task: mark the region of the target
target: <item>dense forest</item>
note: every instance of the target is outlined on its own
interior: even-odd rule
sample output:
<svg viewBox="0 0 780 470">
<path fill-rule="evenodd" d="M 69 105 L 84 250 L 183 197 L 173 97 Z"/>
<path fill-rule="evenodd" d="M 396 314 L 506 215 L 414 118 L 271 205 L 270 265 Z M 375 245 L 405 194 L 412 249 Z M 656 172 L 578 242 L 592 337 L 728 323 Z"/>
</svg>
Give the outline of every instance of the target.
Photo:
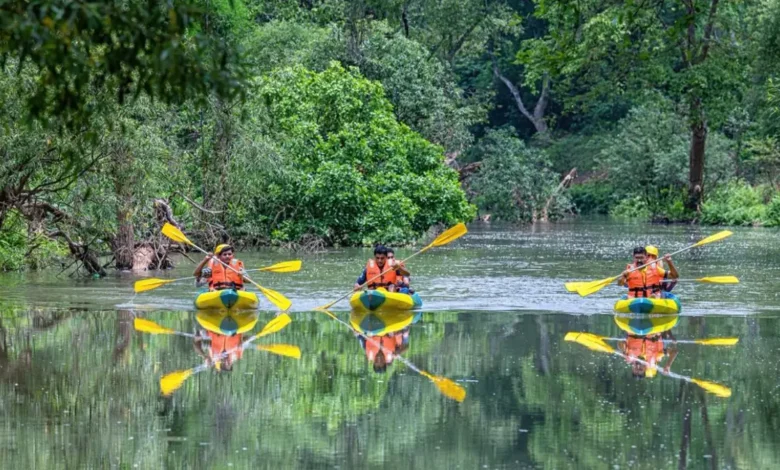
<svg viewBox="0 0 780 470">
<path fill-rule="evenodd" d="M 239 246 L 271 245 L 294 248 L 412 242 L 433 228 L 476 219 L 536 223 L 578 214 L 601 214 L 647 221 L 780 226 L 780 2 L 773 0 L 550 1 L 488 0 L 249 0 L 115 1 L 13 0 L 0 3 L 0 254 L 0 269 L 40 268 L 56 262 L 94 275 L 117 269 L 165 267 L 168 246 L 157 234 L 161 221 L 174 221 L 207 247 L 228 239 Z"/>
</svg>

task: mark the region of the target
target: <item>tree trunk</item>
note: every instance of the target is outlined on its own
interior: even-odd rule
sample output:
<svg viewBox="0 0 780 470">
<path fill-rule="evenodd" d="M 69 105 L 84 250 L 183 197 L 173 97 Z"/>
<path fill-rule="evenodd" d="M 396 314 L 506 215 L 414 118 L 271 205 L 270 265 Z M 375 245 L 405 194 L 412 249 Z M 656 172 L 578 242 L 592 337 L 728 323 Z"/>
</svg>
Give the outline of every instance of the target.
<svg viewBox="0 0 780 470">
<path fill-rule="evenodd" d="M 703 193 L 706 139 L 708 133 L 706 121 L 702 120 L 697 120 L 691 127 L 691 140 L 689 156 L 689 177 L 688 200 L 687 208 L 694 211 L 699 212 L 701 208 L 701 204 Z"/>
<path fill-rule="evenodd" d="M 116 268 L 120 270 L 128 270 L 133 269 L 133 261 L 135 244 L 134 235 L 134 227 L 132 218 L 133 194 L 133 188 L 135 180 L 132 169 L 134 156 L 122 144 L 114 148 L 112 173 L 117 204 L 116 210 L 117 224 L 117 233 L 112 242 L 112 248 L 114 253 Z"/>
</svg>

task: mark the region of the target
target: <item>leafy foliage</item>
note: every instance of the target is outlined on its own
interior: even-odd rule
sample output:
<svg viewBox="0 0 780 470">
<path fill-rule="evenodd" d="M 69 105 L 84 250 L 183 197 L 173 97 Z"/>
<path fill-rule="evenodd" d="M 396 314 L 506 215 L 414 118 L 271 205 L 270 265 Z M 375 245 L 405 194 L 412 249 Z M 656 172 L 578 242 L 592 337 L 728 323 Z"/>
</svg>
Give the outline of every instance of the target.
<svg viewBox="0 0 780 470">
<path fill-rule="evenodd" d="M 476 201 L 481 210 L 487 211 L 497 219 L 513 222 L 526 222 L 544 218 L 548 199 L 553 198 L 547 217 L 554 218 L 561 216 L 568 205 L 568 200 L 560 194 L 552 194 L 557 184 L 557 176 L 552 172 L 549 158 L 543 150 L 529 147 L 516 137 L 513 129 L 507 128 L 490 132 L 476 144 L 472 151 L 472 158 L 482 161 L 482 168 L 470 187 L 478 194 Z"/>
</svg>

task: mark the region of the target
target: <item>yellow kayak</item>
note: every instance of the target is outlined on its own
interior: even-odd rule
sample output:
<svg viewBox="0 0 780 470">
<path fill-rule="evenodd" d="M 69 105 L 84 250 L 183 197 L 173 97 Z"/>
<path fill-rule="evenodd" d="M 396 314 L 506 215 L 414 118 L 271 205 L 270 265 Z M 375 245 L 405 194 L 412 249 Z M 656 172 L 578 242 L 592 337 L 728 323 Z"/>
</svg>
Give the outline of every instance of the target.
<svg viewBox="0 0 780 470">
<path fill-rule="evenodd" d="M 616 302 L 614 308 L 615 312 L 624 313 L 661 314 L 678 314 L 681 310 L 681 305 L 679 300 L 675 295 L 666 293 L 664 298 L 629 298 L 625 296 Z"/>
<path fill-rule="evenodd" d="M 199 325 L 207 330 L 218 334 L 230 336 L 246 332 L 252 330 L 258 321 L 257 313 L 240 313 L 232 312 L 224 309 L 219 311 L 214 310 L 208 311 L 199 311 L 196 315 L 196 319 Z"/>
<path fill-rule="evenodd" d="M 416 322 L 421 318 L 422 312 L 415 312 L 396 310 L 373 312 L 362 308 L 353 310 L 350 316 L 350 323 L 356 330 L 368 336 L 381 336 L 393 333 L 399 331 Z"/>
<path fill-rule="evenodd" d="M 255 293 L 242 290 L 224 289 L 224 290 L 204 292 L 198 295 L 195 301 L 195 307 L 199 309 L 234 309 L 238 310 L 251 309 L 257 309 L 259 301 Z"/>
<path fill-rule="evenodd" d="M 380 309 L 409 310 L 422 306 L 422 301 L 418 294 L 406 294 L 394 292 L 389 292 L 383 288 L 355 292 L 350 299 L 350 305 L 355 309 L 360 309 L 375 310 Z"/>
</svg>

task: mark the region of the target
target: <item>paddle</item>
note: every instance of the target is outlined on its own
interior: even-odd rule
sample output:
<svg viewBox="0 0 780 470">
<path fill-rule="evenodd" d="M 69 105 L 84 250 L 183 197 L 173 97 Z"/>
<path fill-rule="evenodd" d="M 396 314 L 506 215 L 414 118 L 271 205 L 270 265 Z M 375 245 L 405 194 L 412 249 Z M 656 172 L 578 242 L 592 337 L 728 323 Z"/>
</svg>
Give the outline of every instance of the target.
<svg viewBox="0 0 780 470">
<path fill-rule="evenodd" d="M 252 284 L 273 304 L 282 311 L 288 310 L 292 304 L 285 296 L 278 292 L 261 286 L 244 274 L 240 273 L 232 267 L 215 257 L 223 266 L 237 273 Z M 209 253 L 196 245 L 191 241 L 176 227 L 166 222 L 162 229 L 162 233 L 173 241 L 188 244 L 204 254 Z"/>
<path fill-rule="evenodd" d="M 184 382 L 191 376 L 211 367 L 214 363 L 206 363 L 187 370 L 182 370 L 173 372 L 161 377 L 160 382 L 161 391 L 164 396 L 168 396 L 181 387 Z M 220 360 L 239 349 L 243 349 L 258 338 L 275 333 L 283 329 L 292 321 L 288 314 L 282 314 L 272 320 L 257 334 L 244 341 L 240 346 L 224 352 L 215 359 Z"/>
<path fill-rule="evenodd" d="M 652 367 L 659 371 L 662 375 L 696 384 L 705 390 L 718 396 L 724 398 L 730 397 L 732 392 L 730 388 L 723 385 L 666 371 L 637 358 L 630 359 L 643 364 L 647 367 Z M 595 351 L 614 354 L 620 357 L 627 358 L 627 356 L 604 343 L 599 336 L 589 333 L 570 332 L 565 335 L 565 340 L 575 342 Z"/>
<path fill-rule="evenodd" d="M 400 355 L 394 356 L 405 364 L 409 368 L 432 381 L 439 391 L 445 396 L 456 401 L 461 402 L 466 398 L 466 390 L 460 385 L 448 378 L 440 376 L 436 376 L 418 368 Z M 333 319 L 352 330 L 356 334 L 360 336 L 366 341 L 371 343 L 381 349 L 382 347 L 376 340 L 368 336 L 357 330 L 348 323 L 340 319 L 326 309 L 319 308 L 315 309 L 321 311 Z"/>
<path fill-rule="evenodd" d="M 599 291 L 622 276 L 622 273 L 617 276 L 589 282 L 582 285 L 576 290 L 578 294 L 584 297 Z M 692 245 L 671 253 L 671 255 L 675 255 L 691 249 L 697 247 L 724 239 L 732 235 L 731 231 L 725 230 L 705 238 Z M 640 266 L 631 269 L 627 272 L 632 272 L 643 268 L 659 261 L 655 260 Z"/>
<path fill-rule="evenodd" d="M 739 283 L 739 279 L 734 276 L 714 276 L 710 277 L 706 277 L 695 279 L 667 279 L 660 281 L 665 283 L 678 282 L 698 282 L 705 283 L 728 284 L 735 284 Z M 570 292 L 575 292 L 585 285 L 589 283 L 589 281 L 573 281 L 565 283 L 566 290 Z"/>
<path fill-rule="evenodd" d="M 429 244 L 420 250 L 398 263 L 403 263 L 432 248 L 446 245 L 467 233 L 467 229 L 464 223 L 459 223 L 444 232 L 438 236 Z M 319 310 L 327 310 L 337 303 L 353 294 L 357 290 L 361 289 L 367 285 L 372 281 L 380 277 L 395 268 L 392 267 L 371 278 L 357 288 L 342 296 L 330 303 L 316 308 Z"/>
<path fill-rule="evenodd" d="M 134 318 L 134 328 L 138 331 L 153 334 L 165 334 L 176 335 L 193 338 L 197 335 L 177 331 L 164 327 L 149 320 L 141 318 Z"/>
<path fill-rule="evenodd" d="M 737 344 L 740 338 L 732 337 L 723 337 L 721 338 L 713 338 L 690 340 L 663 340 L 664 343 L 695 344 L 714 346 L 732 346 Z M 603 341 L 624 341 L 626 338 L 609 337 L 599 336 L 591 333 L 577 332 L 572 332 L 568 334 L 590 335 Z"/>
<path fill-rule="evenodd" d="M 143 279 L 135 282 L 134 287 L 134 291 L 138 293 L 152 290 L 167 284 L 181 281 L 195 279 L 194 275 L 189 277 L 174 279 L 165 279 L 153 278 Z M 268 267 L 246 270 L 246 272 L 262 271 L 264 272 L 283 273 L 296 272 L 300 270 L 302 264 L 300 260 L 292 260 L 278 263 Z"/>
<path fill-rule="evenodd" d="M 270 344 L 268 345 L 258 345 L 255 347 L 259 350 L 270 352 L 274 354 L 293 358 L 300 359 L 301 355 L 301 349 L 297 346 L 286 344 Z"/>
</svg>

